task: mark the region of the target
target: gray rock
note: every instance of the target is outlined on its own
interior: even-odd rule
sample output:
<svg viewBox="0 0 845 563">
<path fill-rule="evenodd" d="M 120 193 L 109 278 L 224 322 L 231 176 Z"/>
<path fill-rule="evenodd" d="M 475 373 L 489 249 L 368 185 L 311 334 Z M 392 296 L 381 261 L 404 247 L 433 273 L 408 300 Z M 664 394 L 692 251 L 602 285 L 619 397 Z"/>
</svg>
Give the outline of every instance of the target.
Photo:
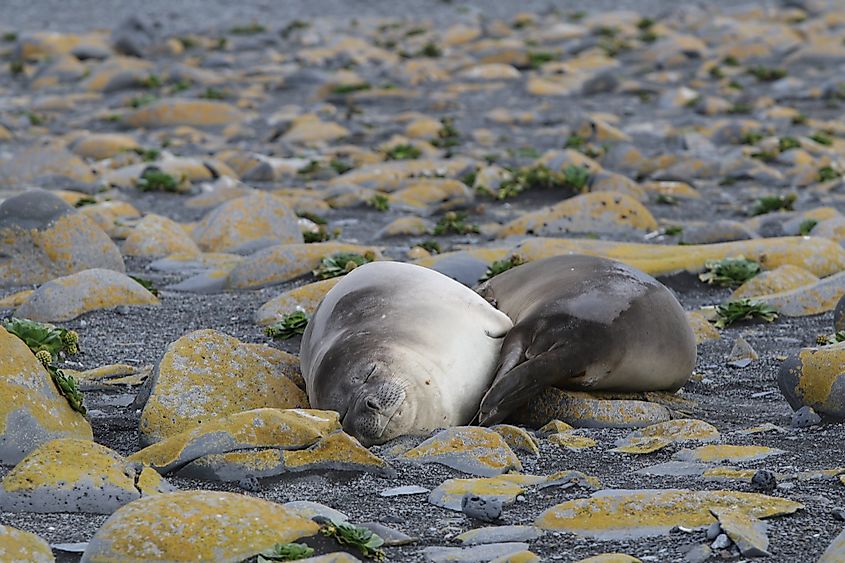
<svg viewBox="0 0 845 563">
<path fill-rule="evenodd" d="M 755 233 L 741 223 L 729 220 L 721 220 L 703 225 L 695 225 L 685 227 L 682 234 L 682 241 L 686 244 L 708 244 L 752 239 L 758 237 Z"/>
<path fill-rule="evenodd" d="M 0 205 L 0 229 L 15 228 L 24 230 L 35 229 L 42 229 L 60 217 L 72 213 L 74 209 L 57 196 L 45 190 L 39 190 L 28 191 L 3 201 Z"/>
<path fill-rule="evenodd" d="M 693 545 L 685 554 L 684 559 L 686 563 L 703 563 L 708 560 L 709 560 L 712 555 L 712 549 L 706 544 Z"/>
<path fill-rule="evenodd" d="M 773 491 L 777 486 L 777 480 L 772 472 L 765 470 L 758 470 L 752 478 L 751 483 L 752 487 L 758 490 L 765 491 Z"/>
<path fill-rule="evenodd" d="M 834 310 L 834 323 L 833 321 L 835 331 L 840 331 L 845 330 L 845 296 L 843 296 L 838 302 Z"/>
<path fill-rule="evenodd" d="M 792 428 L 804 428 L 814 426 L 821 422 L 821 418 L 812 407 L 804 406 L 793 413 L 791 424 Z"/>
<path fill-rule="evenodd" d="M 712 549 L 718 549 L 716 550 L 726 549 L 731 546 L 731 541 L 729 537 L 724 533 L 720 533 L 716 538 L 711 545 Z"/>
<path fill-rule="evenodd" d="M 403 486 L 386 489 L 380 492 L 380 496 L 385 497 L 389 497 L 411 495 L 429 493 L 430 489 L 416 485 L 406 485 L 408 486 Z"/>
<path fill-rule="evenodd" d="M 369 530 L 383 539 L 385 546 L 397 546 L 406 545 L 418 541 L 418 538 L 413 537 L 393 528 L 384 525 L 378 522 L 363 522 L 358 525 Z"/>
<path fill-rule="evenodd" d="M 486 563 L 496 558 L 503 557 L 522 551 L 527 550 L 529 546 L 525 543 L 502 543 L 496 544 L 481 545 L 467 548 L 445 547 L 430 547 L 423 550 L 423 554 L 427 560 L 436 563 L 456 562 L 463 563 Z"/>
<path fill-rule="evenodd" d="M 138 15 L 132 15 L 116 27 L 112 33 L 111 39 L 115 50 L 122 54 L 142 58 L 147 55 L 156 42 L 157 38 L 156 27 L 154 23 Z"/>
<path fill-rule="evenodd" d="M 472 545 L 529 541 L 541 537 L 544 531 L 534 526 L 514 525 L 512 526 L 493 526 L 474 529 L 463 533 L 455 537 L 464 545 Z"/>
<path fill-rule="evenodd" d="M 483 497 L 478 495 L 468 494 L 463 497 L 461 505 L 462 512 L 467 516 L 471 518 L 486 522 L 495 522 L 502 516 L 502 500 L 492 497 Z"/>
<path fill-rule="evenodd" d="M 721 531 L 721 527 L 718 522 L 714 522 L 707 528 L 706 533 L 706 538 L 708 541 L 712 541 L 716 539 L 720 535 Z"/>
<path fill-rule="evenodd" d="M 459 253 L 447 257 L 434 264 L 433 269 L 469 287 L 473 287 L 478 284 L 480 278 L 484 276 L 488 267 L 487 263 L 469 254 L 463 253 Z"/>
</svg>

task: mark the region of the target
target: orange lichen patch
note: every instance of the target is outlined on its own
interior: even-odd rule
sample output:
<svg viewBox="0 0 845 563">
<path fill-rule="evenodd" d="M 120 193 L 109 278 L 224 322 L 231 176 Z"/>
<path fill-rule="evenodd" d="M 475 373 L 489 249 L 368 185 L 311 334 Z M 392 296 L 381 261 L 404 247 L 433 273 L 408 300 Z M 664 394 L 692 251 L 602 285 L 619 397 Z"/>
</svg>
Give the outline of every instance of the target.
<svg viewBox="0 0 845 563">
<path fill-rule="evenodd" d="M 569 391 L 547 387 L 529 402 L 526 408 L 514 414 L 516 421 L 536 428 L 552 419 L 560 419 L 576 427 L 601 427 L 634 428 L 665 421 L 671 418 L 670 411 L 664 406 L 656 403 L 639 400 L 640 396 L 631 394 L 635 399 L 621 399 L 614 395 Z"/>
<path fill-rule="evenodd" d="M 565 432 L 574 429 L 574 427 L 564 422 L 555 419 L 550 421 L 539 429 L 538 432 L 541 434 L 552 434 Z"/>
<path fill-rule="evenodd" d="M 523 429 L 515 426 L 504 424 L 500 424 L 490 427 L 490 429 L 500 434 L 507 444 L 513 449 L 527 452 L 535 455 L 539 455 L 539 446 L 536 439 Z"/>
<path fill-rule="evenodd" d="M 300 408 L 308 405 L 306 396 L 285 373 L 284 366 L 276 364 L 250 346 L 217 331 L 207 329 L 189 333 L 169 345 L 159 365 L 152 393 L 142 413 L 140 426 L 143 437 L 149 444 L 179 433 L 212 419 L 255 408 Z"/>
<path fill-rule="evenodd" d="M 99 160 L 113 157 L 117 154 L 126 151 L 140 148 L 138 142 L 130 135 L 111 133 L 92 133 L 83 136 L 73 143 L 71 149 L 75 154 L 84 158 Z"/>
<path fill-rule="evenodd" d="M 35 290 L 23 290 L 12 294 L 0 299 L 0 308 L 14 308 L 19 306 L 27 301 L 31 297 Z"/>
<path fill-rule="evenodd" d="M 432 222 L 417 216 L 407 216 L 398 218 L 390 223 L 380 231 L 380 235 L 385 237 L 410 235 L 413 236 L 422 236 L 430 233 L 434 225 Z"/>
<path fill-rule="evenodd" d="M 611 451 L 623 453 L 638 454 L 645 454 L 654 452 L 664 448 L 673 443 L 670 439 L 659 436 L 653 436 L 649 437 L 638 437 L 625 440 L 624 444 L 615 448 Z"/>
<path fill-rule="evenodd" d="M 696 461 L 712 463 L 717 463 L 727 461 L 737 462 L 763 459 L 770 456 L 784 453 L 783 450 L 761 446 L 744 446 L 719 444 L 702 446 L 694 449 L 685 449 L 676 453 L 672 458 L 684 461 Z"/>
<path fill-rule="evenodd" d="M 708 525 L 716 521 L 709 510 L 733 507 L 757 518 L 761 518 L 792 513 L 803 508 L 802 504 L 788 500 L 759 494 L 729 491 L 649 490 L 640 491 L 610 490 L 597 492 L 592 498 L 571 500 L 548 509 L 537 518 L 535 525 L 544 529 L 566 531 L 584 536 L 603 539 L 635 538 L 666 534 L 674 525 L 694 528 Z"/>
<path fill-rule="evenodd" d="M 153 69 L 153 63 L 134 57 L 112 56 L 92 68 L 88 77 L 81 85 L 87 92 L 105 92 L 117 81 L 124 81 L 131 76 L 136 82 L 140 82 L 146 78 Z"/>
<path fill-rule="evenodd" d="M 834 309 L 839 301 L 845 294 L 845 271 L 803 286 L 790 290 L 755 298 L 773 307 L 782 315 L 795 317 L 819 314 Z"/>
<path fill-rule="evenodd" d="M 212 191 L 200 193 L 185 200 L 185 206 L 191 208 L 201 208 L 199 209 L 214 207 L 236 198 L 251 195 L 256 192 L 256 190 L 240 183 L 228 182 L 216 182 L 215 187 Z"/>
<path fill-rule="evenodd" d="M 239 110 L 230 104 L 218 101 L 177 99 L 169 99 L 153 103 L 139 109 L 127 116 L 124 120 L 129 126 L 143 128 L 153 128 L 180 125 L 186 125 L 194 127 L 216 127 L 228 125 L 242 121 L 246 116 Z"/>
<path fill-rule="evenodd" d="M 90 311 L 102 309 L 107 309 L 125 305 L 159 305 L 159 300 L 141 285 L 124 274 L 110 270 L 96 268 L 57 278 L 40 286 L 30 298 L 15 311 L 16 316 L 33 320 L 49 322 L 70 320 Z"/>
<path fill-rule="evenodd" d="M 306 275 L 319 266 L 322 258 L 341 252 L 355 253 L 363 255 L 369 252 L 374 254 L 377 261 L 383 258 L 379 248 L 331 241 L 327 242 L 304 244 L 283 244 L 270 247 L 256 253 L 239 263 L 230 273 L 227 286 L 234 289 L 251 289 L 284 282 Z"/>
<path fill-rule="evenodd" d="M 433 178 L 417 180 L 387 197 L 391 207 L 421 211 L 431 210 L 446 210 L 469 206 L 474 199 L 474 193 L 467 185 L 458 180 Z"/>
<path fill-rule="evenodd" d="M 512 469 L 521 470 L 522 467 L 517 457 L 499 434 L 489 429 L 478 427 L 453 427 L 440 432 L 400 456 L 401 460 L 425 463 L 439 463 L 463 472 L 485 476 L 498 475 Z"/>
<path fill-rule="evenodd" d="M 265 326 L 282 320 L 286 314 L 290 314 L 298 310 L 304 311 L 307 315 L 313 314 L 319 304 L 330 289 L 340 281 L 343 277 L 337 277 L 308 284 L 285 292 L 262 305 L 255 314 L 254 320 L 257 324 Z"/>
<path fill-rule="evenodd" d="M 183 255 L 194 256 L 201 253 L 200 249 L 180 225 L 171 219 L 155 214 L 148 214 L 133 228 L 122 247 L 123 254 L 127 256 L 161 257 L 179 253 Z"/>
<path fill-rule="evenodd" d="M 291 515 L 281 505 L 263 500 L 233 493 L 206 491 L 181 491 L 141 499 L 128 504 L 113 514 L 97 532 L 88 545 L 82 559 L 87 563 L 104 563 L 110 561 L 177 561 L 191 559 L 224 562 L 236 562 L 250 557 L 279 543 L 286 543 L 317 533 L 319 526 L 310 520 Z"/>
<path fill-rule="evenodd" d="M 549 436 L 548 439 L 551 443 L 564 447 L 571 450 L 579 450 L 594 447 L 598 444 L 596 441 L 588 437 L 577 434 L 573 431 L 566 432 L 558 433 Z"/>
<path fill-rule="evenodd" d="M 721 335 L 719 332 L 703 313 L 699 311 L 686 312 L 687 320 L 695 336 L 696 344 L 700 344 L 704 342 L 721 339 Z"/>
<path fill-rule="evenodd" d="M 0 375 L 0 395 L 3 399 L 0 403 L 0 434 L 4 440 L 4 445 L 0 449 L 0 462 L 7 464 L 16 463 L 40 444 L 51 439 L 64 437 L 69 438 L 92 439 L 92 429 L 84 416 L 73 410 L 58 392 L 45 368 L 35 357 L 24 342 L 0 327 Z"/>
<path fill-rule="evenodd" d="M 490 563 L 536 563 L 542 560 L 537 555 L 527 550 L 522 550 L 511 554 L 502 556 L 492 560 Z"/>
<path fill-rule="evenodd" d="M 48 543 L 37 535 L 8 526 L 0 525 L 0 556 L 7 561 L 16 561 L 34 563 L 51 563 L 55 561 L 52 551 Z"/>
<path fill-rule="evenodd" d="M 769 542 L 766 523 L 750 515 L 743 510 L 725 507 L 711 509 L 712 514 L 717 517 L 721 528 L 737 546 L 744 557 L 760 557 L 771 556 L 768 552 Z"/>
<path fill-rule="evenodd" d="M 827 276 L 845 270 L 845 249 L 833 242 L 823 238 L 805 237 L 778 237 L 713 244 L 674 246 L 577 239 L 560 239 L 542 238 L 530 239 L 519 244 L 513 249 L 530 261 L 563 254 L 579 253 L 616 259 L 653 275 L 666 275 L 681 271 L 698 272 L 703 271 L 705 262 L 740 255 L 759 263 L 766 269 L 773 269 L 785 264 L 790 264 L 801 267 L 820 277 Z"/>
<path fill-rule="evenodd" d="M 81 215 L 89 218 L 95 223 L 107 234 L 115 239 L 117 234 L 123 232 L 124 228 L 118 225 L 122 220 L 142 217 L 140 213 L 132 204 L 122 201 L 107 201 L 82 207 L 77 213 Z"/>
<path fill-rule="evenodd" d="M 799 351 L 798 358 L 799 362 L 798 371 L 797 391 L 803 404 L 814 405 L 823 405 L 836 402 L 831 396 L 834 384 L 845 371 L 845 342 L 819 348 L 804 348 Z"/>
<path fill-rule="evenodd" d="M 414 139 L 433 139 L 437 137 L 439 132 L 442 127 L 442 123 L 438 120 L 430 117 L 420 117 L 407 124 L 404 133 L 408 137 Z"/>
<path fill-rule="evenodd" d="M 399 188 L 404 180 L 412 177 L 431 176 L 438 176 L 453 177 L 470 168 L 475 164 L 470 160 L 465 158 L 439 159 L 423 159 L 407 161 L 386 162 L 365 166 L 345 173 L 329 181 L 330 186 L 356 185 L 387 192 L 392 192 Z"/>
<path fill-rule="evenodd" d="M 333 141 L 348 136 L 351 132 L 344 127 L 334 122 L 327 122 L 320 120 L 315 114 L 307 114 L 295 119 L 288 131 L 282 136 L 282 140 L 291 143 L 310 144 Z"/>
<path fill-rule="evenodd" d="M 502 227 L 497 234 L 498 238 L 526 234 L 548 235 L 570 232 L 604 232 L 622 229 L 653 230 L 657 228 L 656 221 L 647 208 L 630 196 L 613 192 L 597 192 L 575 196 L 543 210 L 528 213 Z"/>
<path fill-rule="evenodd" d="M 204 466 L 231 466 L 246 470 L 255 475 L 276 470 L 281 473 L 284 466 L 282 450 L 271 448 L 273 449 L 249 450 L 242 450 L 219 454 L 209 454 L 195 460 L 191 464 L 192 469 L 200 469 Z"/>
<path fill-rule="evenodd" d="M 283 452 L 284 465 L 288 470 L 297 471 L 312 469 L 368 469 L 378 472 L 391 471 L 388 464 L 365 448 L 353 437 L 340 430 L 322 438 L 319 442 L 307 449 Z"/>
<path fill-rule="evenodd" d="M 460 511 L 462 498 L 467 494 L 471 494 L 487 498 L 495 498 L 500 500 L 504 503 L 513 503 L 518 495 L 524 493 L 524 488 L 520 484 L 505 480 L 500 477 L 489 478 L 463 479 L 450 479 L 445 481 L 433 490 L 429 497 L 429 502 L 435 505 L 452 510 Z"/>
<path fill-rule="evenodd" d="M 632 432 L 626 439 L 645 437 L 655 437 L 664 438 L 674 442 L 691 440 L 708 441 L 718 440 L 721 437 L 719 431 L 713 426 L 703 421 L 695 419 L 677 419 L 659 423 Z"/>
<path fill-rule="evenodd" d="M 760 273 L 744 283 L 731 294 L 732 300 L 762 296 L 788 291 L 813 284 L 819 281 L 818 277 L 805 269 L 791 264 L 787 264 L 769 271 Z"/>
<path fill-rule="evenodd" d="M 702 474 L 703 478 L 711 480 L 738 480 L 748 482 L 750 482 L 757 470 L 753 469 L 738 469 L 730 467 L 712 467 L 705 470 Z"/>
<path fill-rule="evenodd" d="M 283 351 L 265 344 L 244 343 L 246 345 L 272 365 L 278 366 L 286 376 L 292 381 L 301 389 L 305 389 L 305 383 L 300 371 L 300 362 L 298 356 Z"/>
<path fill-rule="evenodd" d="M 338 414 L 331 411 L 263 408 L 246 411 L 207 421 L 132 454 L 128 459 L 146 463 L 165 473 L 176 467 L 210 454 L 227 453 L 233 450 L 252 448 L 298 449 L 310 446 L 340 427 Z"/>
<path fill-rule="evenodd" d="M 90 46 L 107 51 L 111 51 L 108 41 L 108 37 L 102 33 L 74 34 L 44 31 L 24 34 L 18 41 L 18 47 L 21 58 L 25 60 L 41 59 L 50 56 L 69 54 L 75 48 L 81 46 Z"/>
</svg>

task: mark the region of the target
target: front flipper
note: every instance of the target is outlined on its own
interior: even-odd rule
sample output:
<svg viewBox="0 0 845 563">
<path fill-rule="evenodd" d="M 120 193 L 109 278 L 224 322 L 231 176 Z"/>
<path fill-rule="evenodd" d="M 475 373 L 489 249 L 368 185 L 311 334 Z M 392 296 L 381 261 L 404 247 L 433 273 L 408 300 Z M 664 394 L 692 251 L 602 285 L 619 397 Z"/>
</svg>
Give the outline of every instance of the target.
<svg viewBox="0 0 845 563">
<path fill-rule="evenodd" d="M 554 386 L 564 379 L 575 377 L 583 372 L 586 367 L 585 363 L 573 354 L 561 354 L 560 349 L 533 357 L 508 370 L 498 373 L 493 384 L 482 399 L 479 412 L 479 424 L 488 426 L 498 423 L 525 404 L 547 386 Z"/>
</svg>

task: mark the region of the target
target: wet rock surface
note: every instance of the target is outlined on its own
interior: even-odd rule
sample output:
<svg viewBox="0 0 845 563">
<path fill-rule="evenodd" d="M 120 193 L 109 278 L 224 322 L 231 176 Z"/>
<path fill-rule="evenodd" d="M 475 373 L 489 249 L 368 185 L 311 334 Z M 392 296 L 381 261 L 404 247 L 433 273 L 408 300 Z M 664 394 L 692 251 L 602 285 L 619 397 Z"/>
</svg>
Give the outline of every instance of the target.
<svg viewBox="0 0 845 563">
<path fill-rule="evenodd" d="M 318 535 L 314 516 L 361 524 L 385 538 L 385 554 L 394 561 L 734 561 L 769 554 L 772 561 L 837 561 L 843 558 L 845 380 L 841 338 L 845 262 L 842 183 L 845 161 L 843 9 L 834 2 L 709 3 L 706 7 L 659 2 L 573 2 L 553 10 L 541 2 L 454 3 L 426 0 L 400 7 L 384 2 L 312 1 L 293 12 L 259 3 L 184 2 L 110 3 L 93 10 L 8 0 L 0 31 L 0 319 L 17 314 L 78 331 L 80 355 L 58 355 L 51 364 L 0 327 L 0 559 L 48 560 L 75 561 L 199 558 L 241 561 L 282 542 L 305 542 L 327 561 L 364 560 L 364 554 Z M 697 336 L 698 360 L 690 381 L 677 394 L 544 391 L 505 424 L 492 429 L 454 428 L 365 448 L 343 430 L 343 415 L 308 409 L 297 359 L 301 327 L 336 280 L 366 258 L 407 261 L 430 267 L 471 287 L 510 264 L 567 253 L 607 256 L 654 275 L 676 293 Z M 88 413 L 71 410 L 51 374 L 57 368 L 80 379 Z M 727 322 L 728 304 L 746 298 L 776 310 L 778 317 Z M 746 279 L 713 264 L 741 257 L 759 264 L 760 274 Z"/>
</svg>

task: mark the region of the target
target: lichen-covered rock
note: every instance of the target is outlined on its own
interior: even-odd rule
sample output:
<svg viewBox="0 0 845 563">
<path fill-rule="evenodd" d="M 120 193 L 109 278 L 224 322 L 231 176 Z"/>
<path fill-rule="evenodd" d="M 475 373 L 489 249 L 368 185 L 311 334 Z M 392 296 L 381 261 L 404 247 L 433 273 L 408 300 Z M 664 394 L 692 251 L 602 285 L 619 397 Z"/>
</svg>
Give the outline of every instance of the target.
<svg viewBox="0 0 845 563">
<path fill-rule="evenodd" d="M 126 275 L 112 270 L 98 268 L 86 270 L 50 281 L 40 286 L 28 300 L 16 310 L 16 316 L 33 320 L 47 322 L 67 321 L 91 311 L 131 305 L 158 305 L 160 300 L 140 284 Z"/>
<path fill-rule="evenodd" d="M 495 499 L 504 504 L 510 504 L 515 502 L 517 496 L 524 492 L 525 485 L 535 485 L 545 481 L 545 477 L 539 477 L 523 482 L 503 476 L 488 478 L 462 479 L 449 479 L 443 482 L 430 493 L 428 500 L 433 505 L 459 512 L 462 510 L 462 499 L 468 494 L 490 499 Z"/>
<path fill-rule="evenodd" d="M 701 311 L 691 311 L 686 313 L 687 320 L 695 336 L 697 345 L 708 341 L 721 339 L 721 334 Z"/>
<path fill-rule="evenodd" d="M 756 461 L 774 455 L 784 454 L 783 450 L 762 446 L 743 446 L 718 444 L 702 446 L 694 449 L 683 449 L 672 456 L 674 460 L 711 463 L 719 463 L 727 461 L 735 462 Z"/>
<path fill-rule="evenodd" d="M 813 284 L 819 281 L 819 278 L 803 268 L 787 264 L 771 270 L 761 273 L 746 281 L 731 294 L 731 300 L 751 298 L 784 292 Z"/>
<path fill-rule="evenodd" d="M 470 170 L 475 164 L 468 158 L 452 158 L 450 159 L 421 159 L 379 163 L 360 167 L 340 175 L 329 182 L 330 186 L 339 186 L 354 185 L 386 192 L 392 192 L 399 188 L 403 181 L 413 177 L 430 176 L 437 176 L 456 177 Z"/>
<path fill-rule="evenodd" d="M 623 233 L 652 231 L 657 228 L 657 222 L 648 210 L 641 203 L 627 195 L 614 192 L 594 192 L 567 199 L 549 208 L 526 214 L 502 227 L 496 235 L 501 238 L 516 235 L 532 234 L 539 236 L 558 236 L 568 233 Z"/>
<path fill-rule="evenodd" d="M 614 451 L 625 453 L 651 453 L 672 443 L 691 440 L 708 441 L 719 440 L 720 432 L 710 424 L 700 420 L 692 419 L 677 419 L 652 425 L 633 432 L 623 439 L 617 442 L 617 447 Z"/>
<path fill-rule="evenodd" d="M 539 447 L 536 439 L 524 429 L 519 427 L 505 424 L 499 424 L 490 427 L 490 429 L 500 434 L 507 444 L 514 450 L 522 451 L 534 455 L 539 455 Z"/>
<path fill-rule="evenodd" d="M 427 560 L 433 563 L 464 562 L 491 561 L 505 558 L 504 561 L 513 561 L 507 557 L 528 550 L 528 544 L 520 542 L 509 542 L 507 543 L 494 543 L 462 548 L 458 547 L 426 547 L 422 552 Z"/>
<path fill-rule="evenodd" d="M 576 562 L 577 563 L 641 563 L 641 560 L 623 553 L 605 553 L 583 559 Z"/>
<path fill-rule="evenodd" d="M 113 561 L 136 563 L 147 561 L 175 561 L 196 560 L 236 563 L 272 547 L 277 543 L 287 543 L 317 533 L 319 526 L 312 521 L 290 514 L 279 504 L 238 494 L 213 491 L 181 491 L 143 498 L 127 504 L 110 516 L 90 541 L 82 557 L 82 563 L 102 563 Z"/>
<path fill-rule="evenodd" d="M 225 102 L 205 100 L 165 99 L 142 107 L 126 117 L 124 121 L 132 127 L 149 128 L 169 127 L 183 125 L 205 128 L 221 127 L 237 123 L 244 119 L 245 115 L 235 107 Z"/>
<path fill-rule="evenodd" d="M 413 236 L 422 236 L 431 232 L 435 226 L 433 222 L 417 216 L 399 217 L 393 221 L 382 229 L 378 234 L 379 238 L 410 235 Z"/>
<path fill-rule="evenodd" d="M 781 366 L 778 376 L 778 385 L 783 395 L 793 409 L 797 410 L 806 405 L 821 414 L 839 420 L 845 419 L 845 343 L 838 343 L 831 346 L 803 348 L 796 354 L 789 357 Z"/>
<path fill-rule="evenodd" d="M 77 156 L 66 150 L 61 144 L 50 144 L 46 145 L 36 145 L 7 158 L 0 158 L 0 186 L 7 187 L 21 187 L 34 184 L 50 185 L 51 187 L 76 188 L 89 192 L 94 186 L 97 177 L 90 166 Z"/>
<path fill-rule="evenodd" d="M 733 508 L 756 518 L 762 518 L 792 513 L 802 508 L 802 504 L 790 500 L 758 494 L 721 490 L 716 491 L 670 490 L 636 490 L 610 489 L 596 492 L 591 498 L 570 500 L 546 510 L 537 518 L 535 525 L 543 529 L 570 532 L 578 535 L 599 539 L 628 539 L 663 535 L 676 526 L 695 528 L 706 526 L 716 521 L 710 510 L 722 508 Z"/>
<path fill-rule="evenodd" d="M 8 526 L 0 525 L 0 557 L 3 561 L 27 563 L 53 563 L 55 559 L 48 543 L 37 535 Z"/>
<path fill-rule="evenodd" d="M 201 254 L 200 249 L 183 227 L 171 219 L 155 214 L 149 214 L 136 224 L 122 246 L 123 255 L 157 258 L 178 254 L 188 256 Z"/>
<path fill-rule="evenodd" d="M 742 556 L 747 557 L 762 557 L 771 556 L 768 552 L 769 540 L 766 534 L 767 528 L 766 523 L 750 515 L 742 510 L 727 508 L 716 508 L 710 510 L 718 519 L 721 528 L 739 549 Z"/>
<path fill-rule="evenodd" d="M 307 397 L 286 373 L 290 368 L 278 361 L 266 347 L 242 343 L 236 339 L 213 330 L 208 329 L 189 333 L 169 345 L 155 371 L 139 395 L 139 401 L 146 400 L 140 420 L 141 439 L 144 444 L 151 444 L 215 418 L 257 408 L 307 408 Z"/>
<path fill-rule="evenodd" d="M 478 528 L 462 533 L 455 538 L 464 545 L 471 545 L 510 542 L 527 541 L 536 539 L 542 536 L 544 532 L 535 526 L 515 525 L 513 526 L 501 526 Z"/>
<path fill-rule="evenodd" d="M 322 258 L 341 252 L 363 254 L 372 252 L 377 260 L 381 258 L 381 252 L 376 248 L 330 241 L 328 242 L 305 244 L 282 244 L 263 249 L 246 258 L 235 266 L 228 278 L 227 287 L 234 289 L 253 289 L 285 282 L 308 274 L 319 266 Z"/>
<path fill-rule="evenodd" d="M 842 563 L 845 559 L 845 530 L 844 530 L 838 534 L 826 549 L 817 563 Z"/>
<path fill-rule="evenodd" d="M 141 148 L 137 141 L 130 135 L 110 133 L 89 133 L 76 140 L 70 147 L 73 152 L 80 157 L 98 160 L 110 158 L 120 153 Z"/>
<path fill-rule="evenodd" d="M 309 316 L 313 314 L 319 304 L 330 289 L 340 281 L 343 277 L 336 277 L 307 284 L 285 292 L 262 305 L 255 313 L 255 322 L 260 325 L 268 325 L 282 320 L 285 315 L 298 311 L 303 311 Z"/>
<path fill-rule="evenodd" d="M 558 419 L 575 427 L 598 428 L 637 428 L 669 420 L 671 416 L 669 409 L 662 405 L 641 400 L 619 398 L 625 395 L 601 393 L 591 393 L 561 390 L 557 388 L 546 387 L 522 409 L 511 416 L 515 422 L 536 428 L 541 426 L 554 419 Z"/>
<path fill-rule="evenodd" d="M 0 395 L 3 399 L 0 403 L 0 464 L 14 465 L 42 444 L 58 438 L 74 438 L 89 440 L 93 438 L 91 426 L 83 416 L 71 408 L 64 397 L 60 395 L 48 372 L 23 341 L 0 327 L 0 381 Z"/>
<path fill-rule="evenodd" d="M 833 310 L 838 302 L 845 294 L 845 271 L 816 281 L 816 282 L 778 293 L 757 297 L 756 300 L 761 301 L 775 308 L 781 315 L 794 317 L 814 315 Z"/>
<path fill-rule="evenodd" d="M 498 475 L 512 469 L 521 470 L 521 463 L 501 436 L 494 431 L 485 428 L 464 426 L 451 428 L 441 431 L 400 456 L 400 460 L 421 463 L 438 463 L 465 473 L 487 477 Z"/>
<path fill-rule="evenodd" d="M 418 180 L 398 191 L 391 194 L 388 198 L 390 207 L 408 211 L 413 211 L 423 214 L 427 214 L 437 211 L 444 211 L 469 206 L 474 200 L 474 192 L 465 184 L 459 180 L 434 178 Z"/>
<path fill-rule="evenodd" d="M 41 445 L 13 468 L 0 483 L 0 510 L 7 512 L 34 512 L 38 513 L 75 512 L 110 514 L 123 505 L 144 496 L 168 492 L 173 489 L 156 471 L 141 464 L 133 464 L 112 450 L 89 440 L 71 439 L 56 439 Z"/>
<path fill-rule="evenodd" d="M 7 199 L 0 204 L 0 239 L 3 249 L 0 261 L 0 286 L 35 284 L 91 268 L 105 268 L 121 272 L 125 271 L 123 260 L 118 249 L 105 233 L 85 216 L 80 214 L 56 196 L 43 190 L 33 190 Z"/>
<path fill-rule="evenodd" d="M 281 200 L 265 193 L 256 193 L 252 195 L 234 199 L 223 204 L 208 213 L 193 231 L 193 238 L 201 249 L 208 252 L 224 252 L 247 253 L 269 246 L 280 244 L 302 243 L 303 240 L 296 217 L 288 206 Z"/>
<path fill-rule="evenodd" d="M 307 449 L 283 452 L 283 457 L 285 468 L 290 471 L 325 471 L 329 470 L 348 471 L 366 471 L 390 476 L 394 475 L 392 468 L 385 462 L 365 448 L 353 437 L 340 430 L 327 436 L 314 445 Z"/>
<path fill-rule="evenodd" d="M 88 218 L 103 230 L 109 237 L 117 239 L 125 238 L 128 230 L 128 224 L 134 223 L 134 219 L 141 217 L 141 213 L 130 203 L 123 201 L 103 201 L 95 204 L 85 206 L 79 209 L 77 213 Z"/>
</svg>

